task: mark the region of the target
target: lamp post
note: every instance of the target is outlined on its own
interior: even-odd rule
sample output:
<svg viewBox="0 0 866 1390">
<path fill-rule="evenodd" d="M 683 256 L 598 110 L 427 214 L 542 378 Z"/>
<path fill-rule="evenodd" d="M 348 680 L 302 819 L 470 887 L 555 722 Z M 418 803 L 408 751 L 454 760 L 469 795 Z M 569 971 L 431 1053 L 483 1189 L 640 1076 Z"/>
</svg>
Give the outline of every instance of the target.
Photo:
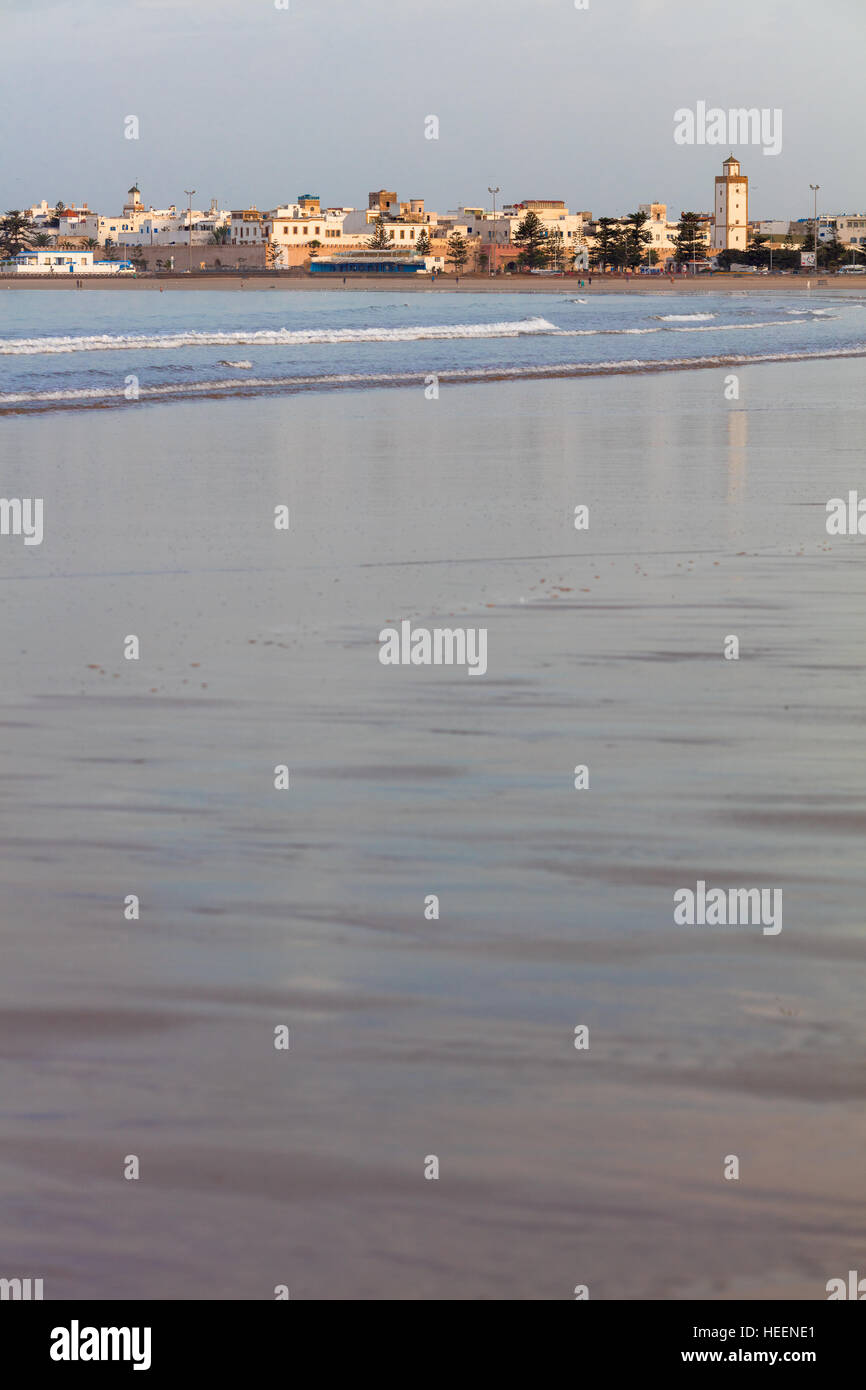
<svg viewBox="0 0 866 1390">
<path fill-rule="evenodd" d="M 188 273 L 191 272 L 191 199 L 197 190 L 184 190 L 188 198 Z"/>
<path fill-rule="evenodd" d="M 494 271 L 495 248 L 496 242 L 497 225 L 496 218 L 496 196 L 500 190 L 499 186 L 494 187 L 488 186 L 488 192 L 493 195 L 493 247 L 491 251 L 489 274 L 493 275 Z"/>
<path fill-rule="evenodd" d="M 813 242 L 813 249 L 815 257 L 815 267 L 817 271 L 817 249 L 818 233 L 817 210 L 817 193 L 820 189 L 820 185 L 813 185 L 809 184 L 810 188 L 814 194 Z"/>
</svg>

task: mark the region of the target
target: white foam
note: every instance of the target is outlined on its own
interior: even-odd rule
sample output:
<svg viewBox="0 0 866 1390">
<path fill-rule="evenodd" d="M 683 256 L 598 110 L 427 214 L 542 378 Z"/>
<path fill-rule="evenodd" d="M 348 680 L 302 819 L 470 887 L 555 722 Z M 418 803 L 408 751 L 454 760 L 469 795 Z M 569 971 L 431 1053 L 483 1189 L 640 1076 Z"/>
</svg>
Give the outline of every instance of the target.
<svg viewBox="0 0 866 1390">
<path fill-rule="evenodd" d="M 408 342 L 414 341 L 497 338 L 554 332 L 554 325 L 539 316 L 520 320 L 477 324 L 418 326 L 398 328 L 273 330 L 197 331 L 157 334 L 109 334 L 0 340 L 0 355 L 50 355 L 92 351 L 141 350 L 147 349 L 167 350 L 193 346 L 294 346 L 319 344 Z"/>
<path fill-rule="evenodd" d="M 708 320 L 716 317 L 716 313 L 693 313 L 691 314 L 669 314 L 653 316 L 663 320 L 667 321 Z"/>
<path fill-rule="evenodd" d="M 719 354 L 686 358 L 654 359 L 631 359 L 615 361 L 526 365 L 507 367 L 472 367 L 442 370 L 439 379 L 468 382 L 503 379 L 526 379 L 536 377 L 577 377 L 588 375 L 680 370 L 699 367 L 813 360 L 866 356 L 866 347 L 861 346 L 813 351 L 752 354 Z M 248 394 L 321 388 L 356 387 L 368 388 L 393 385 L 424 384 L 425 375 L 416 371 L 375 374 L 336 374 L 320 376 L 270 378 L 238 378 L 192 382 L 187 381 L 140 387 L 140 399 L 182 399 L 204 394 L 219 395 L 233 393 Z M 124 387 L 112 388 L 84 388 L 10 394 L 0 394 L 0 410 L 21 405 L 46 405 L 77 402 L 125 400 Z"/>
</svg>

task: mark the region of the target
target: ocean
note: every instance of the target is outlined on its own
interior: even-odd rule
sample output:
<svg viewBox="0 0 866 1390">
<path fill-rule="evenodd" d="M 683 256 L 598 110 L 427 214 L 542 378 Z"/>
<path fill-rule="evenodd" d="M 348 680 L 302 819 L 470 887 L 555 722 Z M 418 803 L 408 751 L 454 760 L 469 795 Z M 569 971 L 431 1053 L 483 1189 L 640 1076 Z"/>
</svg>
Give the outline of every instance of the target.
<svg viewBox="0 0 866 1390">
<path fill-rule="evenodd" d="M 566 299 L 456 296 L 60 294 L 0 294 L 2 495 L 44 500 L 42 544 L 0 536 L 2 902 L 0 1188 L 4 1274 L 43 1278 L 46 1298 L 271 1299 L 282 1284 L 295 1299 L 571 1299 L 582 1284 L 592 1299 L 824 1299 L 826 1281 L 861 1265 L 866 948 L 862 922 L 864 538 L 827 534 L 826 502 L 863 488 L 865 337 L 863 302 L 764 294 Z M 487 630 L 487 671 L 381 664 L 380 631 L 403 622 Z M 698 884 L 782 890 L 784 927 L 676 924 L 673 894 Z"/>
<path fill-rule="evenodd" d="M 731 292 L 683 294 L 680 289 L 599 297 L 579 290 L 571 294 L 533 294 L 529 313 L 525 295 L 304 292 L 261 291 L 239 294 L 203 291 L 140 294 L 88 289 L 86 294 L 17 291 L 0 297 L 0 412 L 115 405 L 216 396 L 280 394 L 325 389 L 415 386 L 431 374 L 453 383 L 492 378 L 658 371 L 766 360 L 796 360 L 860 354 L 866 342 L 866 292 L 845 299 L 831 293 Z"/>
</svg>

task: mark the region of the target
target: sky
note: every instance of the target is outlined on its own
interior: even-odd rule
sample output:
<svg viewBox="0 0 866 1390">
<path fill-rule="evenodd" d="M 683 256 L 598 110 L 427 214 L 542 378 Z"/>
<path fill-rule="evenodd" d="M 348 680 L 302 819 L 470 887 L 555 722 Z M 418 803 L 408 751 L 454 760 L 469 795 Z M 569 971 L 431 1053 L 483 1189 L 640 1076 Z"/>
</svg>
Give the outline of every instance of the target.
<svg viewBox="0 0 866 1390">
<path fill-rule="evenodd" d="M 497 203 L 560 197 L 574 210 L 617 216 L 652 200 L 668 203 L 669 215 L 712 209 L 714 179 L 732 146 L 676 144 L 674 112 L 698 106 L 782 111 L 782 151 L 766 156 L 759 144 L 732 147 L 750 181 L 750 218 L 795 218 L 812 214 L 810 184 L 819 183 L 819 212 L 866 209 L 866 152 L 864 146 L 866 3 L 860 0 L 726 0 L 719 6 L 692 0 L 286 0 L 206 0 L 0 0 L 0 82 L 6 97 L 0 110 L 0 208 L 25 207 L 44 198 L 116 213 L 135 180 L 147 205 L 185 204 L 184 189 L 195 188 L 194 206 L 271 208 L 311 191 L 329 205 L 366 206 L 368 191 L 385 187 L 438 211 L 491 203 L 488 186 L 500 186 Z M 125 138 L 128 116 L 138 118 L 138 140 Z M 431 115 L 438 120 L 438 139 L 427 138 Z"/>
</svg>

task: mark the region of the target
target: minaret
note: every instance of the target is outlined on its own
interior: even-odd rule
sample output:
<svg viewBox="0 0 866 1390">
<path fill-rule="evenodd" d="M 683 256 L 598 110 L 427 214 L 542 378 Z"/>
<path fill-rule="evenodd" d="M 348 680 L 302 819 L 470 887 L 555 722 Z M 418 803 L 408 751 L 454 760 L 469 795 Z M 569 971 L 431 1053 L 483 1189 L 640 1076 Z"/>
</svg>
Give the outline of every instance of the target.
<svg viewBox="0 0 866 1390">
<path fill-rule="evenodd" d="M 138 212 L 142 212 L 144 209 L 141 201 L 140 190 L 136 184 L 135 183 L 128 191 L 127 198 L 123 210 L 124 214 L 128 214 Z"/>
<path fill-rule="evenodd" d="M 748 178 L 741 174 L 739 161 L 732 154 L 723 162 L 723 175 L 715 177 L 714 223 L 712 246 L 715 250 L 729 249 L 746 250 L 748 238 Z"/>
</svg>

